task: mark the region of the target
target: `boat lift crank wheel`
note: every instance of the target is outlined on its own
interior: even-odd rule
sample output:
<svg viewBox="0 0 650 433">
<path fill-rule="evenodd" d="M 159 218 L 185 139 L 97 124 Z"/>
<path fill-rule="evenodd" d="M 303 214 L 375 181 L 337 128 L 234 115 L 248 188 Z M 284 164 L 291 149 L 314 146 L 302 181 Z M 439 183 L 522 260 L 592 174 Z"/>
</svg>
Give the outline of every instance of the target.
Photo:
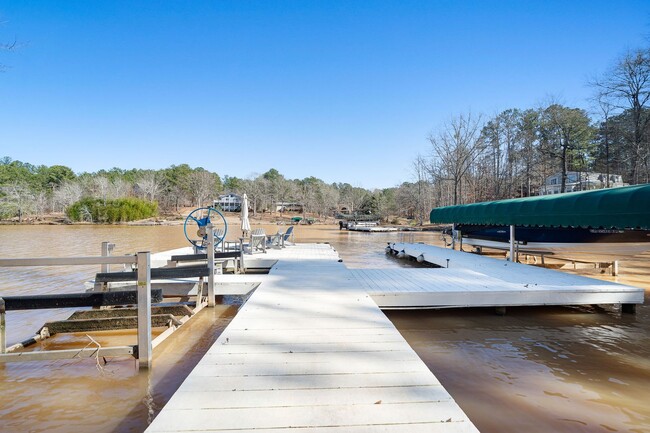
<svg viewBox="0 0 650 433">
<path fill-rule="evenodd" d="M 205 249 L 208 243 L 207 228 L 208 223 L 212 223 L 214 232 L 214 243 L 215 249 L 225 240 L 227 229 L 227 222 L 223 214 L 213 207 L 201 207 L 190 212 L 186 218 L 184 225 L 184 233 L 187 240 L 198 249 Z"/>
</svg>

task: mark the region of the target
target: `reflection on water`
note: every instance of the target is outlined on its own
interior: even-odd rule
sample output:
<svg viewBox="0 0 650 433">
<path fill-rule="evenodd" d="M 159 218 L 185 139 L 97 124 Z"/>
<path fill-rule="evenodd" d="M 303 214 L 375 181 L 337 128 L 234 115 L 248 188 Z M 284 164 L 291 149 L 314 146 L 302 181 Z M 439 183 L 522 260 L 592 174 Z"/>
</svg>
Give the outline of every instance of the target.
<svg viewBox="0 0 650 433">
<path fill-rule="evenodd" d="M 510 308 L 504 317 L 495 316 L 490 309 L 425 312 L 390 312 L 388 316 L 482 432 L 515 432 L 530 431 L 549 432 L 650 431 L 650 408 L 648 404 L 650 385 L 650 338 L 648 332 L 648 311 L 645 307 L 637 318 L 588 309 L 548 308 Z"/>
<path fill-rule="evenodd" d="M 482 432 L 650 432 L 650 309 L 644 304 L 635 315 L 620 315 L 615 309 L 546 307 L 542 308 L 509 308 L 507 316 L 496 316 L 491 309 L 424 311 L 391 311 L 388 316 Z M 222 305 L 204 311 L 156 349 L 153 372 L 137 372 L 133 358 L 112 359 L 99 370 L 94 359 L 0 365 L 0 414 L 2 431 L 44 431 L 81 432 L 142 431 L 235 314 L 236 307 Z M 181 227 L 124 227 L 60 226 L 12 227 L 0 226 L 0 257 L 97 255 L 103 239 L 116 243 L 116 255 L 144 250 L 159 251 L 186 245 Z M 297 242 L 331 242 L 349 267 L 400 267 L 414 265 L 383 254 L 386 241 L 399 241 L 400 233 L 360 233 L 341 231 L 332 226 L 298 226 L 296 233 Z M 0 293 L 79 292 L 80 282 L 92 277 L 97 267 L 83 267 L 76 269 L 56 268 L 0 269 Z M 621 277 L 609 277 L 588 269 L 575 272 L 650 288 L 650 255 L 621 264 Z M 17 311 L 9 317 L 10 340 L 23 330 L 30 334 L 54 314 L 66 315 L 70 312 L 38 311 L 20 316 Z M 82 347 L 89 343 L 85 335 L 59 336 L 45 343 L 45 347 Z M 100 345 L 132 343 L 133 333 L 93 333 Z M 439 236 L 433 233 L 415 233 L 414 241 L 439 244 Z M 266 225 L 267 234 L 278 230 L 278 226 Z"/>
</svg>

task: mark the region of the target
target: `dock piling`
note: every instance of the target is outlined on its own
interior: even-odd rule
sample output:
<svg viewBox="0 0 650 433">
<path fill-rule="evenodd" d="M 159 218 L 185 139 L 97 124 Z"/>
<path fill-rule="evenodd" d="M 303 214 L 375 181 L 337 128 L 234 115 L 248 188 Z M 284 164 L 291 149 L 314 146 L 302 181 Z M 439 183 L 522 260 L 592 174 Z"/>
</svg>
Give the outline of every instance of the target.
<svg viewBox="0 0 650 433">
<path fill-rule="evenodd" d="M 6 353 L 6 321 L 5 317 L 6 313 L 5 308 L 5 303 L 4 299 L 0 298 L 0 353 Z"/>
<path fill-rule="evenodd" d="M 208 300 L 207 307 L 215 307 L 215 296 L 214 289 L 215 271 L 214 238 L 214 228 L 211 222 L 206 225 L 207 231 L 207 251 L 208 267 Z"/>
<path fill-rule="evenodd" d="M 151 369 L 152 359 L 151 317 L 151 272 L 150 274 L 151 261 L 150 252 L 137 252 L 137 264 L 138 268 L 137 272 L 138 312 L 138 326 L 137 333 L 138 351 L 139 369 Z"/>
</svg>

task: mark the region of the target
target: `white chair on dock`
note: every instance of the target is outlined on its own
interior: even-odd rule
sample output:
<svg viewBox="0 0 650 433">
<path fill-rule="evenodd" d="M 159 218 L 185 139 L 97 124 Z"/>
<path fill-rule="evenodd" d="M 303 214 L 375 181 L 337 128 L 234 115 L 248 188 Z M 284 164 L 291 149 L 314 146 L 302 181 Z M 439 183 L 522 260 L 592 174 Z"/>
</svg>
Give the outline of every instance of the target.
<svg viewBox="0 0 650 433">
<path fill-rule="evenodd" d="M 290 226 L 285 232 L 279 231 L 276 234 L 267 236 L 267 246 L 269 247 L 284 248 L 290 238 L 293 240 L 293 232 L 294 226 Z"/>
<path fill-rule="evenodd" d="M 242 250 L 250 254 L 254 254 L 256 251 L 260 250 L 265 253 L 267 245 L 267 236 L 263 228 L 260 228 L 252 230 L 248 238 L 240 238 Z M 248 242 L 245 241 L 248 240 Z"/>
</svg>

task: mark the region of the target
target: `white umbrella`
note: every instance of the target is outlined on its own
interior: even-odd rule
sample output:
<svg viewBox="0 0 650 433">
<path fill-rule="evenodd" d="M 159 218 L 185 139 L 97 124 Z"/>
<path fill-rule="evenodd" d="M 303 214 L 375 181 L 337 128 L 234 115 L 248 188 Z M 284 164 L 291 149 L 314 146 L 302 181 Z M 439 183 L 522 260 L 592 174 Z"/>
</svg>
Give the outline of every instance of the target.
<svg viewBox="0 0 650 433">
<path fill-rule="evenodd" d="M 246 236 L 246 233 L 250 231 L 251 229 L 248 213 L 248 199 L 246 194 L 243 194 L 242 198 L 241 211 L 241 221 L 242 219 L 241 228 L 244 236 Z"/>
</svg>

